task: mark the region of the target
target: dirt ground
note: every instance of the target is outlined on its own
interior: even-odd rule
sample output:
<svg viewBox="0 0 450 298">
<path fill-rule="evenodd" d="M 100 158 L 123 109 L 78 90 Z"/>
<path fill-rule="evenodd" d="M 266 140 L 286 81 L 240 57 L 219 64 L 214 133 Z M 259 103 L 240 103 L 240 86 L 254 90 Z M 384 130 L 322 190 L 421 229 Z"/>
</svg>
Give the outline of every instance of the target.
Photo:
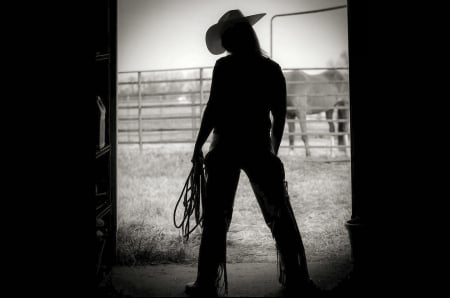
<svg viewBox="0 0 450 298">
<path fill-rule="evenodd" d="M 115 267 L 113 271 L 112 280 L 115 290 L 130 297 L 187 297 L 184 291 L 185 284 L 195 279 L 197 267 L 195 263 L 191 264 L 169 264 L 144 266 L 124 267 Z M 233 297 L 281 297 L 282 295 L 280 286 L 277 279 L 277 270 L 276 263 L 235 263 L 233 264 L 227 264 L 229 291 L 228 296 Z M 338 282 L 344 279 L 351 270 L 352 266 L 350 260 L 343 260 L 339 262 L 331 263 L 312 262 L 308 264 L 311 277 L 319 287 L 326 289 L 331 289 L 336 286 Z"/>
</svg>

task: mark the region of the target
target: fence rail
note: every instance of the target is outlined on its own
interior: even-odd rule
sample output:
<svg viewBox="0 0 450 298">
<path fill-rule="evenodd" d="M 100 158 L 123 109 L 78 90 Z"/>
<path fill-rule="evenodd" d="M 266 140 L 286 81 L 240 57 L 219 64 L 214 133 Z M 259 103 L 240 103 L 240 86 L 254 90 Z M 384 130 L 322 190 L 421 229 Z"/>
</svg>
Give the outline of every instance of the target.
<svg viewBox="0 0 450 298">
<path fill-rule="evenodd" d="M 211 74 L 212 67 L 165 69 L 157 70 L 119 72 L 118 93 L 118 144 L 139 144 L 140 148 L 145 144 L 172 143 L 191 143 L 195 141 L 200 124 L 202 114 L 207 102 L 204 97 L 209 95 L 210 90 Z M 288 133 L 286 124 L 285 140 L 290 136 L 301 136 L 305 135 L 319 137 L 343 136 L 348 133 L 329 132 L 326 123 L 331 122 L 335 124 L 349 122 L 349 119 L 323 119 L 316 117 L 308 116 L 306 122 L 310 123 L 307 133 L 298 132 L 294 133 Z M 328 93 L 319 94 L 290 94 L 286 96 L 307 96 L 312 98 L 333 96 L 338 97 L 349 97 L 348 93 Z M 348 84 L 348 81 L 309 82 L 288 80 L 286 84 L 335 84 L 339 83 Z M 340 70 L 348 68 L 304 68 L 300 70 Z M 313 107 L 308 107 L 309 113 L 317 110 L 324 111 L 323 107 Z M 348 106 L 334 106 L 329 109 L 336 109 L 347 110 Z M 330 146 L 310 145 L 311 148 L 330 148 Z M 186 78 L 185 71 L 193 72 L 195 76 Z M 294 119 L 287 119 L 285 123 L 300 123 Z M 349 146 L 335 145 L 331 148 L 349 148 Z M 296 148 L 303 147 L 302 141 L 297 141 Z M 282 70 L 286 72 L 298 69 L 288 68 Z M 128 80 L 120 77 L 128 75 Z M 287 110 L 295 110 L 291 106 Z M 172 87 L 178 84 L 178 89 Z M 188 90 L 182 90 L 186 85 Z M 158 89 L 157 84 L 163 86 Z M 178 77 L 174 78 L 173 74 Z"/>
</svg>

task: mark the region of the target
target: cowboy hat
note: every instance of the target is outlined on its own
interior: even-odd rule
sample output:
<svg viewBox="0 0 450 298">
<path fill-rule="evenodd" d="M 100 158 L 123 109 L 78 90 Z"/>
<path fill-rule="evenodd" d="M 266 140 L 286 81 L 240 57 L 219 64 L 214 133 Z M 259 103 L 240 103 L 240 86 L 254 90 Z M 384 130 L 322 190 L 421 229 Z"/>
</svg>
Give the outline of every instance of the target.
<svg viewBox="0 0 450 298">
<path fill-rule="evenodd" d="M 216 24 L 212 25 L 207 31 L 206 36 L 206 42 L 208 50 L 213 54 L 216 55 L 223 53 L 225 50 L 222 45 L 221 38 L 222 34 L 231 26 L 237 23 L 243 22 L 247 22 L 251 25 L 253 25 L 263 17 L 266 13 L 257 14 L 248 16 L 244 16 L 240 10 L 230 10 L 223 15 Z"/>
</svg>

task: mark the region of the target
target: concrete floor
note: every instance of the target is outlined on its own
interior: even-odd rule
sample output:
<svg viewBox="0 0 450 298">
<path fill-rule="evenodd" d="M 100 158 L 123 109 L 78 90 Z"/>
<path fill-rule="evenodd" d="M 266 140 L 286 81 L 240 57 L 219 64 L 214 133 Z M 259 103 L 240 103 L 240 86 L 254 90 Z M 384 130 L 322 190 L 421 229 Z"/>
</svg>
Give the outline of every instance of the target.
<svg viewBox="0 0 450 298">
<path fill-rule="evenodd" d="M 197 264 L 163 264 L 163 265 L 124 267 L 115 267 L 113 271 L 112 278 L 113 285 L 116 290 L 122 294 L 134 297 L 188 297 L 184 292 L 185 284 L 196 279 Z M 229 291 L 228 297 L 282 297 L 280 285 L 277 279 L 277 270 L 276 263 L 237 263 L 233 264 L 227 264 Z M 309 269 L 311 277 L 318 286 L 325 289 L 330 289 L 336 286 L 338 282 L 344 279 L 351 270 L 351 261 L 332 264 L 315 262 L 309 263 Z"/>
</svg>

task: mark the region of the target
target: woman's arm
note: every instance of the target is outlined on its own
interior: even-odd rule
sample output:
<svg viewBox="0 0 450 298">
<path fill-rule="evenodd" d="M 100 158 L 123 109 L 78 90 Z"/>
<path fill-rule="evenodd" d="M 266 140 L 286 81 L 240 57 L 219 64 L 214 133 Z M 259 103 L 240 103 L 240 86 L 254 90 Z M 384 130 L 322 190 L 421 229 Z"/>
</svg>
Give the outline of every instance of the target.
<svg viewBox="0 0 450 298">
<path fill-rule="evenodd" d="M 204 111 L 198 135 L 195 143 L 193 159 L 203 156 L 202 151 L 202 147 L 208 138 L 209 135 L 214 127 L 215 122 L 214 122 L 216 111 L 217 102 L 221 94 L 221 89 L 220 91 L 219 85 L 222 79 L 220 75 L 220 60 L 218 60 L 213 70 L 211 86 L 210 95 L 208 102 Z"/>
<path fill-rule="evenodd" d="M 214 126 L 212 111 L 211 106 L 208 104 L 205 109 L 204 112 L 201 123 L 194 149 L 194 156 L 202 152 L 202 147 L 206 141 Z"/>
</svg>

